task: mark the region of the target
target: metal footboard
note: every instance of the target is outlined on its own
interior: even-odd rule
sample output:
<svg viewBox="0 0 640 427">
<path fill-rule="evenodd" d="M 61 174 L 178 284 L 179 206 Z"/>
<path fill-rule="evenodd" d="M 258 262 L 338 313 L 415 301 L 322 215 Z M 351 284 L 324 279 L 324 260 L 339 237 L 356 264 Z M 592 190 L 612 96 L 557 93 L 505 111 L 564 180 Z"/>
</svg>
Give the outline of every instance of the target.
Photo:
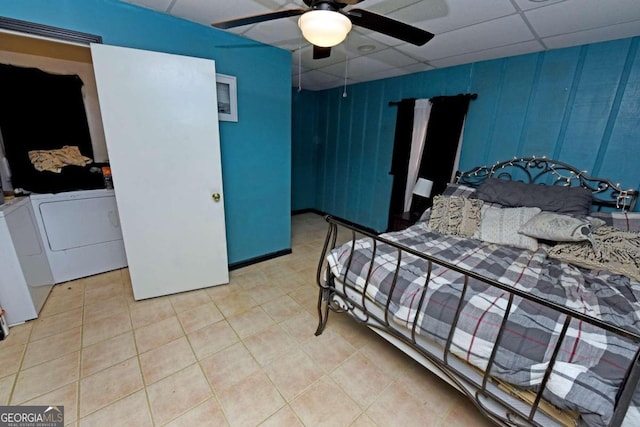
<svg viewBox="0 0 640 427">
<path fill-rule="evenodd" d="M 326 326 L 330 312 L 348 312 L 358 321 L 365 324 L 397 345 L 409 350 L 440 371 L 439 375 L 467 395 L 480 411 L 497 424 L 508 426 L 529 426 L 570 425 L 575 422 L 568 418 L 565 411 L 560 410 L 544 400 L 542 396 L 554 366 L 570 323 L 574 319 L 596 326 L 632 342 L 637 350 L 617 395 L 613 417 L 609 426 L 621 426 L 640 379 L 640 335 L 578 312 L 522 290 L 498 282 L 391 241 L 331 217 L 327 215 L 328 229 L 317 271 L 316 279 L 319 289 L 317 308 L 319 319 L 316 335 L 320 335 Z M 536 391 L 527 391 L 529 397 L 523 398 L 514 388 L 489 375 L 497 353 L 510 313 L 511 306 L 516 296 L 556 311 L 564 316 L 563 326 L 541 382 Z M 391 324 L 389 309 L 401 261 L 408 254 L 424 259 L 427 263 L 425 287 L 429 285 L 433 266 L 437 264 L 465 275 L 462 292 L 450 331 L 444 347 L 437 344 L 430 346 L 424 343 L 425 338 L 417 336 L 418 318 L 427 292 L 422 293 L 416 314 L 407 331 L 402 332 Z M 485 372 L 480 371 L 450 353 L 455 328 L 462 310 L 470 278 L 498 288 L 509 294 L 506 310 Z M 363 290 L 358 290 L 346 280 L 355 248 L 355 241 L 360 238 L 371 239 L 374 259 L 378 245 L 385 244 L 397 249 L 397 262 L 393 282 L 384 307 L 374 304 L 365 297 L 374 262 L 371 262 Z M 349 233 L 352 244 L 343 277 L 335 277 L 329 268 L 325 257 L 336 247 L 339 232 Z"/>
</svg>

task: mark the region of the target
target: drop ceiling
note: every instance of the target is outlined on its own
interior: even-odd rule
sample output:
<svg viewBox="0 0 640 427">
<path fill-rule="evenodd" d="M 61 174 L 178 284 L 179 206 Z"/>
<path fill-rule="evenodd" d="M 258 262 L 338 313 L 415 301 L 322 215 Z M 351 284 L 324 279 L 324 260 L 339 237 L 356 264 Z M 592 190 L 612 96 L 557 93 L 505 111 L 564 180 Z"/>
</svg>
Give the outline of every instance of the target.
<svg viewBox="0 0 640 427">
<path fill-rule="evenodd" d="M 485 60 L 635 36 L 640 35 L 640 0 L 364 0 L 355 7 L 369 10 L 435 33 L 435 38 L 421 48 L 360 27 L 354 27 L 344 43 L 333 48 L 329 59 L 312 60 L 312 48 L 302 37 L 297 24 L 298 17 L 285 18 L 226 30 L 244 37 L 292 51 L 292 85 L 309 90 L 320 90 L 339 86 L 349 84 L 386 78 Z M 127 2 L 209 26 L 213 22 L 289 8 L 307 8 L 302 0 L 122 0 Z"/>
</svg>

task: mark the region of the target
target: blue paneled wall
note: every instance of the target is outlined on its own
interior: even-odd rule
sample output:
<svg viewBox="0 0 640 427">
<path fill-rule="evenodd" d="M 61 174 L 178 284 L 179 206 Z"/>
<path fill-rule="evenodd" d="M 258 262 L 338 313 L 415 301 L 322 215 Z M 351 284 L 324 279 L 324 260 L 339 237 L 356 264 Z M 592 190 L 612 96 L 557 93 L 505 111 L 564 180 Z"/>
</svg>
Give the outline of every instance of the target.
<svg viewBox="0 0 640 427">
<path fill-rule="evenodd" d="M 291 103 L 290 52 L 257 43 L 227 33 L 115 0 L 1 0 L 0 5 L 0 16 L 34 22 L 102 36 L 106 44 L 215 59 L 217 72 L 237 76 L 239 123 L 220 122 L 221 148 L 229 262 L 234 263 L 288 249 L 291 244 L 290 214 L 291 208 Z"/>
<path fill-rule="evenodd" d="M 388 102 L 408 98 L 424 98 L 462 93 L 477 93 L 479 98 L 471 103 L 465 126 L 460 168 L 464 170 L 517 156 L 545 156 L 567 162 L 588 171 L 590 175 L 608 177 L 628 188 L 640 188 L 639 156 L 640 150 L 640 37 L 487 61 L 349 86 L 347 99 L 342 97 L 342 87 L 324 91 L 294 93 L 293 140 L 293 209 L 314 208 L 381 231 L 386 227 L 392 178 L 388 173 L 391 162 L 396 110 Z"/>
</svg>

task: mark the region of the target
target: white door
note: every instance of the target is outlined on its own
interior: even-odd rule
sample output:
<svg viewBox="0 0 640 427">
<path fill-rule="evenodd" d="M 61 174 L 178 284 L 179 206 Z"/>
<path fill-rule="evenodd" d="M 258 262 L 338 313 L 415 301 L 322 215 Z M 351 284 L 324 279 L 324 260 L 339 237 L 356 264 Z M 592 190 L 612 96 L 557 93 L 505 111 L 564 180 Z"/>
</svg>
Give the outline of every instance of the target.
<svg viewBox="0 0 640 427">
<path fill-rule="evenodd" d="M 91 48 L 100 104 L 120 219 L 135 299 L 142 299 L 228 283 L 228 271 L 216 93 L 215 61 L 169 54 L 94 44 Z"/>
</svg>

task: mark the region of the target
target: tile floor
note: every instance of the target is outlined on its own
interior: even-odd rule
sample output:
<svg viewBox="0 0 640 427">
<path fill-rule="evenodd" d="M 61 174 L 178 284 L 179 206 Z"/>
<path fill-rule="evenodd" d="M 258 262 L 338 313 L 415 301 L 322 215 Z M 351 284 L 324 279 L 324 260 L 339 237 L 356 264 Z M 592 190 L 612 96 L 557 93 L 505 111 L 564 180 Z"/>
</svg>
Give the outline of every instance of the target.
<svg viewBox="0 0 640 427">
<path fill-rule="evenodd" d="M 12 328 L 9 337 L 0 343 L 0 404 L 63 404 L 67 425 L 90 426 L 194 426 L 198 425 L 217 426 L 475 426 L 490 425 L 465 398 L 372 332 L 344 315 L 331 314 L 326 331 L 318 338 L 313 334 L 317 325 L 315 271 L 327 224 L 316 214 L 305 214 L 292 217 L 293 254 L 230 272 L 231 284 L 139 302 L 134 301 L 127 269 L 120 270 L 54 286 L 39 319 Z"/>
</svg>

